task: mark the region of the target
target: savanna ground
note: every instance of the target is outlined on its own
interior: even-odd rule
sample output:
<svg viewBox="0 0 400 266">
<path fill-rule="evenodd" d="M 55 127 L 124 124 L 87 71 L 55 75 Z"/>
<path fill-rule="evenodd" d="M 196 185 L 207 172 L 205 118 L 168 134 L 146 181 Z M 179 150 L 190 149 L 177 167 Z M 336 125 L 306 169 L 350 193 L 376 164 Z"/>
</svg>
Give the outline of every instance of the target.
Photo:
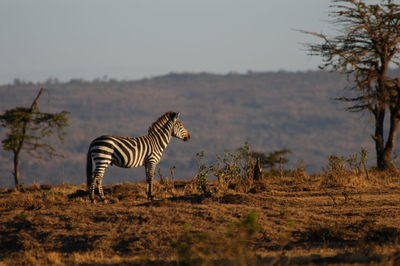
<svg viewBox="0 0 400 266">
<path fill-rule="evenodd" d="M 224 183 L 220 180 L 199 183 L 199 177 L 190 181 L 174 181 L 170 178 L 163 178 L 155 183 L 155 201 L 146 200 L 144 183 L 124 183 L 107 186 L 105 190 L 108 203 L 90 204 L 83 186 L 69 185 L 51 186 L 35 184 L 25 188 L 23 192 L 4 189 L 0 191 L 0 265 L 32 264 L 85 265 L 91 264 L 156 265 L 252 265 L 321 264 L 400 265 L 400 178 L 395 174 L 371 172 L 367 175 L 353 172 L 339 173 L 331 169 L 320 175 L 310 176 L 299 170 L 283 177 L 266 175 L 257 181 L 236 182 Z"/>
</svg>

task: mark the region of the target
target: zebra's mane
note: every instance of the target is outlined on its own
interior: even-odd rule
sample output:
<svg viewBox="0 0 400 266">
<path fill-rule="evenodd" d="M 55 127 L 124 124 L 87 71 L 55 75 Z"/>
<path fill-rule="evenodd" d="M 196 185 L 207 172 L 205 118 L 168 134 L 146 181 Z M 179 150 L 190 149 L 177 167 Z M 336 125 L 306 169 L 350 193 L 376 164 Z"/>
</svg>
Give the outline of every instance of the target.
<svg viewBox="0 0 400 266">
<path fill-rule="evenodd" d="M 177 115 L 177 112 L 169 111 L 159 117 L 149 128 L 148 132 L 149 134 L 155 130 L 156 129 L 156 125 L 158 125 L 162 127 L 166 122 L 170 120 Z"/>
</svg>

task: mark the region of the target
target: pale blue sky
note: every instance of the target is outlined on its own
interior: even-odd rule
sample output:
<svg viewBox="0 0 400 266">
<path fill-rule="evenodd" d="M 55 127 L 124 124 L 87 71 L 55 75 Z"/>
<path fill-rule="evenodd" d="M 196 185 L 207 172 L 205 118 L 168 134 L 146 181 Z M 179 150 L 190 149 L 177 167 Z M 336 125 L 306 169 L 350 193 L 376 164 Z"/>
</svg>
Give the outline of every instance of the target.
<svg viewBox="0 0 400 266">
<path fill-rule="evenodd" d="M 15 77 L 25 80 L 41 81 L 51 77 L 67 80 L 74 78 L 92 79 L 106 75 L 111 78 L 124 79 L 136 79 L 174 72 L 213 72 L 218 73 L 255 71 L 298 70 L 316 69 L 321 58 L 309 58 L 301 43 L 312 40 L 310 36 L 303 35 L 293 29 L 302 29 L 327 32 L 329 25 L 326 21 L 331 2 L 327 0 L 136 0 L 11 0 L 0 0 L 0 84 L 12 82 Z"/>
</svg>

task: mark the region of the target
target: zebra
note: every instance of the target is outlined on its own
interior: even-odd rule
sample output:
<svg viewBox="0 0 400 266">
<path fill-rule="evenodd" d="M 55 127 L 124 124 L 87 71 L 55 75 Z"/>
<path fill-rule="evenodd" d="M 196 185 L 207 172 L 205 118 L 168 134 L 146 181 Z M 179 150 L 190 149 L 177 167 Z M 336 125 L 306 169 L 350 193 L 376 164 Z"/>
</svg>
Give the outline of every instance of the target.
<svg viewBox="0 0 400 266">
<path fill-rule="evenodd" d="M 109 165 L 113 165 L 124 168 L 129 168 L 145 166 L 146 179 L 147 185 L 146 193 L 149 200 L 153 200 L 152 189 L 152 182 L 156 165 L 160 160 L 165 149 L 173 136 L 186 142 L 190 138 L 190 134 L 178 119 L 181 113 L 177 112 L 169 111 L 158 118 L 150 127 L 147 135 L 139 137 L 127 137 L 106 135 L 98 137 L 91 142 L 87 154 L 87 186 L 91 202 L 94 203 L 94 194 L 97 187 L 101 200 L 105 202 L 105 198 L 102 186 L 102 180 L 106 169 Z M 92 160 L 94 161 L 95 167 L 93 172 Z"/>
</svg>

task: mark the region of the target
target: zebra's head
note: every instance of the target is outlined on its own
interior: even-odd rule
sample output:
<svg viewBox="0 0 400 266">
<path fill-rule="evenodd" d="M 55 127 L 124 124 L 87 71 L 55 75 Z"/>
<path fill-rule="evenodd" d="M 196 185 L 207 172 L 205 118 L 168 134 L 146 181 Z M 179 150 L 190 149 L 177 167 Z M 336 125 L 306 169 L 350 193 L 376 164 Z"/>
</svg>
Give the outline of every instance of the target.
<svg viewBox="0 0 400 266">
<path fill-rule="evenodd" d="M 178 120 L 180 114 L 179 112 L 177 113 L 172 113 L 172 118 L 174 122 L 174 124 L 172 128 L 172 136 L 184 140 L 182 141 L 186 141 L 190 139 L 190 133 L 186 130 L 181 121 Z"/>
<path fill-rule="evenodd" d="M 167 129 L 171 137 L 172 136 L 183 140 L 186 141 L 190 139 L 190 135 L 188 131 L 184 128 L 183 124 L 178 120 L 179 116 L 179 112 L 174 112 L 170 111 L 168 112 L 167 112 L 155 121 L 150 127 L 148 131 L 148 134 L 155 134 L 166 131 L 162 128 Z"/>
</svg>

